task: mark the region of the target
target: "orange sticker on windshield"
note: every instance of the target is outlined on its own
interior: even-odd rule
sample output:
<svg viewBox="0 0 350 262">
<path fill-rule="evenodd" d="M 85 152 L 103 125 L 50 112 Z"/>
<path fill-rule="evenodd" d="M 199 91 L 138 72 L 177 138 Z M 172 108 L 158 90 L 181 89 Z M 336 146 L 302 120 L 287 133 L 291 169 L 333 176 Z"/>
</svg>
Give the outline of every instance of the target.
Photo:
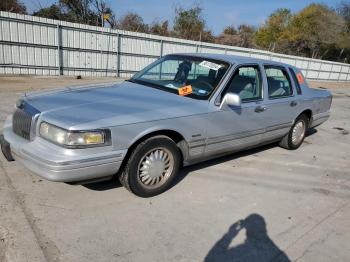
<svg viewBox="0 0 350 262">
<path fill-rule="evenodd" d="M 297 77 L 299 84 L 304 84 L 304 78 L 300 72 L 299 74 L 298 72 Z"/>
<path fill-rule="evenodd" d="M 178 89 L 178 92 L 180 96 L 184 96 L 188 95 L 192 93 L 192 87 L 191 85 L 187 85 L 187 86 L 182 87 Z"/>
</svg>

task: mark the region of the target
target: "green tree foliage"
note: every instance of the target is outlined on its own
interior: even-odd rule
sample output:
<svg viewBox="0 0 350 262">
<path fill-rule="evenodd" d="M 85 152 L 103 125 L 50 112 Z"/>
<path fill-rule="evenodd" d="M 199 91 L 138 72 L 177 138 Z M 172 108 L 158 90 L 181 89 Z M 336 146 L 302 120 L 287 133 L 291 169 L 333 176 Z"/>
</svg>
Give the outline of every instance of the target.
<svg viewBox="0 0 350 262">
<path fill-rule="evenodd" d="M 225 29 L 224 27 L 223 34 L 228 35 L 237 35 L 237 31 L 234 25 L 230 25 L 229 27 L 228 25 Z"/>
<path fill-rule="evenodd" d="M 338 13 L 325 5 L 319 4 L 311 4 L 296 14 L 292 14 L 288 9 L 279 9 L 270 16 L 262 27 L 260 27 L 255 36 L 255 41 L 259 47 L 273 51 L 288 54 L 305 56 L 315 58 L 337 60 L 342 61 L 344 57 L 347 57 L 347 45 L 350 45 L 350 38 L 345 23 L 350 4 L 343 4 L 338 8 Z"/>
<path fill-rule="evenodd" d="M 186 39 L 200 41 L 209 42 L 213 42 L 214 38 L 211 31 L 205 28 L 206 24 L 202 14 L 203 9 L 199 6 L 195 6 L 188 9 L 184 9 L 180 7 L 176 8 L 175 13 L 174 25 L 173 32 L 174 36 Z"/>
<path fill-rule="evenodd" d="M 100 24 L 102 23 L 98 23 L 99 17 L 99 16 L 96 11 L 92 8 L 93 0 L 60 0 L 59 5 L 60 9 L 64 15 L 65 19 L 71 22 L 82 23 L 92 25 Z"/>
<path fill-rule="evenodd" d="M 148 30 L 148 25 L 144 23 L 143 18 L 137 14 L 132 12 L 129 12 L 120 19 L 117 23 L 117 28 L 124 30 L 137 32 L 148 33 L 149 29 Z"/>
<path fill-rule="evenodd" d="M 233 25 L 226 27 L 223 31 L 216 39 L 216 43 L 227 45 L 237 46 L 242 47 L 251 48 L 256 47 L 255 42 L 255 38 L 254 40 L 256 30 L 254 27 L 247 25 L 242 24 L 244 25 L 241 25 L 236 29 Z"/>
<path fill-rule="evenodd" d="M 18 0 L 0 0 L 0 11 L 4 11 L 16 13 L 23 14 L 27 14 L 25 5 L 20 1 Z"/>
<path fill-rule="evenodd" d="M 319 4 L 311 4 L 300 12 L 292 17 L 289 25 L 283 33 L 282 39 L 287 40 L 298 54 L 306 55 L 315 58 L 321 58 L 330 51 L 329 49 L 337 45 L 340 35 L 344 30 L 345 23 L 343 19 L 327 6 Z"/>
<path fill-rule="evenodd" d="M 345 29 L 341 34 L 338 42 L 338 46 L 340 50 L 337 60 L 345 62 L 349 62 L 350 60 L 350 2 L 341 2 L 337 8 L 337 12 L 344 20 L 346 24 Z M 333 59 L 334 57 L 330 58 Z"/>
<path fill-rule="evenodd" d="M 53 4 L 49 7 L 42 8 L 34 12 L 33 15 L 36 16 L 53 19 L 65 20 L 58 5 L 54 4 Z"/>
<path fill-rule="evenodd" d="M 280 40 L 281 36 L 284 32 L 288 26 L 292 17 L 291 11 L 288 9 L 279 9 L 272 13 L 264 25 L 260 27 L 256 34 L 255 38 L 257 45 L 263 48 L 268 49 L 274 49 L 276 45 Z"/>
<path fill-rule="evenodd" d="M 169 36 L 170 32 L 169 31 L 169 22 L 167 21 L 163 21 L 165 22 L 154 22 L 150 27 L 149 33 L 157 35 L 165 36 Z"/>
</svg>

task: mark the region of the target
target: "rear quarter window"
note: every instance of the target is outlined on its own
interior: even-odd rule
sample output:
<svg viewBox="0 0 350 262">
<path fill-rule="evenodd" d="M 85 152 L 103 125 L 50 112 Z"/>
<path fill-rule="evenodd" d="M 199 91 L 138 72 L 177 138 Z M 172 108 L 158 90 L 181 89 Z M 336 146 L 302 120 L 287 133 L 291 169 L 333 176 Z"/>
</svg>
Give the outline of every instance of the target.
<svg viewBox="0 0 350 262">
<path fill-rule="evenodd" d="M 302 94 L 302 92 L 298 78 L 297 78 L 296 74 L 292 68 L 289 68 L 290 73 L 293 79 L 294 84 L 298 95 Z"/>
</svg>

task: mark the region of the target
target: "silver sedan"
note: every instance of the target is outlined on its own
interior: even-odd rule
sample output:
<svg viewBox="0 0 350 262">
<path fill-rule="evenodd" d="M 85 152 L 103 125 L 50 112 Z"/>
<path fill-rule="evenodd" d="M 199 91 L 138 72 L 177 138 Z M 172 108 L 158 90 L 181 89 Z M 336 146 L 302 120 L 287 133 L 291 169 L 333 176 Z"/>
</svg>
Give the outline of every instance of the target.
<svg viewBox="0 0 350 262">
<path fill-rule="evenodd" d="M 328 91 L 309 88 L 300 70 L 290 65 L 269 61 L 235 56 L 207 54 L 175 54 L 162 57 L 123 83 L 100 87 L 91 87 L 69 88 L 63 90 L 29 94 L 24 95 L 17 103 L 15 112 L 6 119 L 3 136 L 0 137 L 2 151 L 8 160 L 17 160 L 30 170 L 40 176 L 53 181 L 86 183 L 118 176 L 122 184 L 130 191 L 141 197 L 149 197 L 163 192 L 170 187 L 173 180 L 181 167 L 223 155 L 268 143 L 277 142 L 283 147 L 289 149 L 297 149 L 303 142 L 307 129 L 321 124 L 329 117 L 332 98 Z"/>
</svg>

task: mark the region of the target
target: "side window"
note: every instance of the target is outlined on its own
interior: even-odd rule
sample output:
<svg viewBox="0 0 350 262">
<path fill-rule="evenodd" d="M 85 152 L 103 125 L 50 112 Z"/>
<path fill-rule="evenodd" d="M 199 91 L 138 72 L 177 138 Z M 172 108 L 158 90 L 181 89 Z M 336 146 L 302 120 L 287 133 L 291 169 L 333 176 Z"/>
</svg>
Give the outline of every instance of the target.
<svg viewBox="0 0 350 262">
<path fill-rule="evenodd" d="M 260 71 L 258 66 L 242 66 L 236 70 L 228 85 L 225 93 L 229 92 L 237 94 L 241 97 L 242 102 L 254 101 L 262 98 L 262 85 Z"/>
<path fill-rule="evenodd" d="M 294 81 L 297 92 L 297 94 L 300 94 L 298 95 L 302 94 L 302 92 L 299 81 L 293 69 L 291 68 L 289 68 L 290 74 L 292 75 L 293 81 Z"/>
<path fill-rule="evenodd" d="M 278 98 L 287 97 L 293 95 L 292 85 L 287 72 L 284 68 L 271 66 L 265 66 L 265 70 L 267 78 L 268 86 L 268 90 L 269 98 Z"/>
</svg>

